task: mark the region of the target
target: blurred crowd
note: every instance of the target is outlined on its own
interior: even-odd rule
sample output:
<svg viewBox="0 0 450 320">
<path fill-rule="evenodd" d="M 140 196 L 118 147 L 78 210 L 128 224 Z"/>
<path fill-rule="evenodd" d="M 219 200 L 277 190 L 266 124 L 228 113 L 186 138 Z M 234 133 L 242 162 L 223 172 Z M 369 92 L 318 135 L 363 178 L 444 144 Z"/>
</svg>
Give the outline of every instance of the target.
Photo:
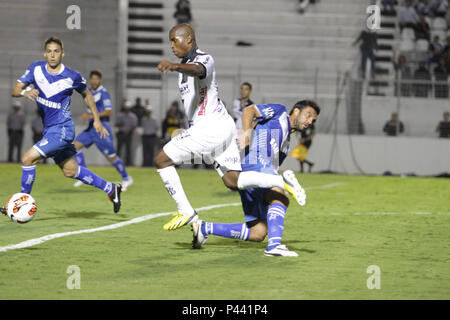
<svg viewBox="0 0 450 320">
<path fill-rule="evenodd" d="M 448 0 L 406 0 L 402 1 L 390 0 L 382 0 L 385 12 L 396 12 L 398 25 L 400 33 L 400 43 L 398 51 L 394 50 L 392 59 L 397 79 L 406 80 L 400 86 L 396 86 L 396 93 L 405 96 L 428 97 L 430 92 L 434 92 L 434 98 L 449 98 L 449 90 L 447 82 L 450 71 L 450 11 Z M 419 83 L 407 80 L 426 80 Z M 434 88 L 430 85 L 433 79 L 435 83 Z"/>
</svg>

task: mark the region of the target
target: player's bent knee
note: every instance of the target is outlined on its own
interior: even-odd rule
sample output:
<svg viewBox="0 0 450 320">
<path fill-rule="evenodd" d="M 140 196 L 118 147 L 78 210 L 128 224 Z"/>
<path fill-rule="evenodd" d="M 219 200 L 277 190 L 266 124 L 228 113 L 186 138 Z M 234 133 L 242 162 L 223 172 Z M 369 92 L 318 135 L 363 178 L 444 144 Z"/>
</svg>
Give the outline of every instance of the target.
<svg viewBox="0 0 450 320">
<path fill-rule="evenodd" d="M 253 221 L 255 222 L 250 222 L 250 232 L 248 240 L 256 242 L 263 242 L 267 234 L 267 225 L 265 222 L 259 221 Z"/>
<path fill-rule="evenodd" d="M 224 181 L 225 186 L 231 190 L 236 191 L 238 190 L 237 182 L 238 178 L 238 175 L 231 171 L 229 171 L 222 177 L 223 183 Z"/>
<path fill-rule="evenodd" d="M 249 241 L 260 242 L 264 241 L 265 237 L 266 237 L 267 233 L 259 231 L 253 232 L 253 229 L 249 237 Z"/>
<path fill-rule="evenodd" d="M 22 155 L 21 160 L 22 165 L 27 166 L 35 165 L 35 164 L 39 162 L 40 158 L 39 156 L 36 157 L 33 153 L 32 151 L 27 151 L 26 153 Z"/>
<path fill-rule="evenodd" d="M 63 174 L 65 177 L 72 178 L 76 175 L 77 171 L 78 170 L 68 169 L 62 169 Z"/>
</svg>

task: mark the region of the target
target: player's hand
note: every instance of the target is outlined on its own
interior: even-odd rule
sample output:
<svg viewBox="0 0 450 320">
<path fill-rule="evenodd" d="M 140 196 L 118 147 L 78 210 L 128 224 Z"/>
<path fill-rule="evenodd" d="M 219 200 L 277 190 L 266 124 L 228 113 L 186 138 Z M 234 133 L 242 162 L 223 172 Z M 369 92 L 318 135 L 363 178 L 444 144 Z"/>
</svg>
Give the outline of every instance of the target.
<svg viewBox="0 0 450 320">
<path fill-rule="evenodd" d="M 100 138 L 103 139 L 110 135 L 109 134 L 109 133 L 105 127 L 104 128 L 100 121 L 94 121 L 93 125 L 97 133 L 98 132 L 100 134 Z"/>
<path fill-rule="evenodd" d="M 173 65 L 170 61 L 166 60 L 162 60 L 157 67 L 158 71 L 165 73 L 169 71 L 172 71 L 172 67 Z"/>
<path fill-rule="evenodd" d="M 37 89 L 33 89 L 29 91 L 25 91 L 24 96 L 25 97 L 30 100 L 34 102 L 37 98 L 39 94 L 39 91 Z"/>
</svg>

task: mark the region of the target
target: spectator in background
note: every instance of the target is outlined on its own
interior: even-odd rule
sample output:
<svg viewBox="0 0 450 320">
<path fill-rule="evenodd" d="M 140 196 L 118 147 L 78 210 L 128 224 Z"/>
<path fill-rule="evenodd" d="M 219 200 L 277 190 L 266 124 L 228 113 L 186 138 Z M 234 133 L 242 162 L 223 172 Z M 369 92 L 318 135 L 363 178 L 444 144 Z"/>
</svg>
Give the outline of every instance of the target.
<svg viewBox="0 0 450 320">
<path fill-rule="evenodd" d="M 179 111 L 177 107 L 178 103 L 175 101 L 171 106 L 168 111 L 167 110 L 166 116 L 162 123 L 162 136 L 164 144 L 165 144 L 172 139 L 171 138 L 175 130 L 182 128 L 182 121 L 180 118 Z"/>
<path fill-rule="evenodd" d="M 369 59 L 371 63 L 371 77 L 374 78 L 375 76 L 375 56 L 374 51 L 377 50 L 377 36 L 376 31 L 372 31 L 367 28 L 366 27 L 359 35 L 357 39 L 353 43 L 353 47 L 359 42 L 361 42 L 360 46 L 361 58 L 361 63 L 360 70 L 362 78 L 365 78 L 366 64 Z"/>
<path fill-rule="evenodd" d="M 233 114 L 237 129 L 242 129 L 242 110 L 246 107 L 250 105 L 254 104 L 250 97 L 252 89 L 252 85 L 248 82 L 243 82 L 240 87 L 240 98 L 235 99 L 233 103 Z"/>
<path fill-rule="evenodd" d="M 396 79 L 401 80 L 410 80 L 412 79 L 412 75 L 411 68 L 407 65 L 407 61 L 405 56 L 403 55 L 399 55 L 397 63 L 395 60 L 395 50 L 393 53 L 393 58 L 392 60 L 396 74 Z M 411 87 L 411 83 L 406 83 L 400 82 L 400 92 L 401 96 L 410 96 Z M 398 89 L 398 85 L 396 82 L 395 90 L 395 94 L 398 95 L 399 94 Z"/>
<path fill-rule="evenodd" d="M 152 117 L 152 113 L 153 109 L 151 105 L 146 105 L 145 110 L 146 110 L 145 115 L 142 121 L 143 134 L 142 135 L 143 162 L 142 166 L 147 167 L 153 166 L 153 161 L 155 150 L 155 148 L 158 144 L 158 139 L 157 132 L 160 126 L 156 120 Z"/>
<path fill-rule="evenodd" d="M 429 45 L 428 51 L 429 55 L 429 59 L 428 63 L 429 67 L 434 63 L 434 64 L 438 64 L 439 62 L 440 56 L 443 49 L 443 48 L 439 41 L 439 37 L 438 35 L 434 35 L 433 42 L 432 41 Z"/>
<path fill-rule="evenodd" d="M 127 99 L 123 106 L 123 112 L 120 112 L 117 116 L 115 125 L 119 129 L 116 135 L 117 137 L 117 153 L 120 158 L 125 159 L 125 165 L 128 166 L 134 165 L 132 163 L 131 151 L 132 141 L 133 132 L 137 126 L 138 122 L 137 116 L 131 112 L 132 105 Z M 126 151 L 125 157 L 122 156 L 123 147 L 125 147 Z"/>
<path fill-rule="evenodd" d="M 439 138 L 450 138 L 450 123 L 449 116 L 450 118 L 450 114 L 448 111 L 443 113 L 443 121 L 439 122 L 438 126 L 436 128 L 436 132 L 439 133 Z"/>
<path fill-rule="evenodd" d="M 417 80 L 427 80 L 422 83 L 415 83 L 413 87 L 414 87 L 415 96 L 418 97 L 428 97 L 428 92 L 431 87 L 431 75 L 427 68 L 425 66 L 425 62 L 420 62 L 419 64 L 419 68 L 415 71 L 414 75 L 414 79 Z"/>
<path fill-rule="evenodd" d="M 416 25 L 415 34 L 415 38 L 416 40 L 420 39 L 424 39 L 428 41 L 430 41 L 430 27 L 425 18 L 422 14 L 419 18 L 418 22 Z"/>
<path fill-rule="evenodd" d="M 38 141 L 42 139 L 43 135 L 43 131 L 44 127 L 43 126 L 43 122 L 41 113 L 37 110 L 36 111 L 36 115 L 33 119 L 31 123 L 31 127 L 33 135 L 32 137 L 33 141 L 33 144 L 36 144 Z M 47 157 L 42 160 L 43 163 L 47 163 Z"/>
<path fill-rule="evenodd" d="M 405 0 L 405 6 L 400 7 L 398 11 L 398 21 L 400 29 L 401 32 L 405 28 L 411 28 L 415 30 L 419 17 L 416 11 L 412 5 L 412 4 L 411 0 Z"/>
<path fill-rule="evenodd" d="M 419 16 L 428 16 L 428 17 L 432 15 L 431 4 L 429 0 L 419 0 L 416 4 L 415 6 L 416 12 Z"/>
<path fill-rule="evenodd" d="M 13 162 L 13 157 L 14 149 L 16 149 L 16 162 L 21 162 L 21 155 L 23 138 L 25 122 L 25 115 L 21 109 L 21 103 L 18 101 L 14 101 L 12 111 L 8 114 L 7 121 L 8 145 L 9 143 L 8 154 L 8 162 Z"/>
<path fill-rule="evenodd" d="M 391 14 L 395 13 L 395 10 L 394 6 L 396 5 L 397 1 L 395 0 L 382 0 L 382 3 L 383 11 L 386 11 L 390 13 Z"/>
<path fill-rule="evenodd" d="M 434 70 L 435 81 L 442 82 L 447 82 L 448 80 L 448 70 L 446 69 L 445 60 L 444 56 L 441 56 L 439 60 L 439 64 Z M 448 93 L 449 89 L 448 84 L 440 83 L 436 84 L 435 85 L 435 97 L 438 98 L 448 98 Z"/>
<path fill-rule="evenodd" d="M 173 15 L 176 20 L 177 20 L 177 24 L 185 23 L 189 24 L 192 19 L 190 1 L 188 0 L 178 0 L 178 1 L 175 6 L 176 9 L 174 15 Z"/>
<path fill-rule="evenodd" d="M 448 53 L 443 53 L 442 56 L 444 59 L 446 67 L 446 70 L 450 70 L 450 52 L 446 52 Z"/>
<path fill-rule="evenodd" d="M 441 55 L 445 55 L 449 53 L 450 51 L 450 37 L 449 35 L 446 39 L 446 44 L 442 51 Z M 449 11 L 450 13 L 450 10 Z"/>
<path fill-rule="evenodd" d="M 445 17 L 447 13 L 448 5 L 448 0 L 431 0 L 431 6 L 433 13 L 434 16 L 437 17 Z"/>
<path fill-rule="evenodd" d="M 310 4 L 310 0 L 298 0 L 297 11 L 301 14 L 303 14 L 309 5 Z"/>
<path fill-rule="evenodd" d="M 383 131 L 386 135 L 391 136 L 396 136 L 400 133 L 404 133 L 404 126 L 402 122 L 398 120 L 398 113 L 394 112 L 392 113 L 391 114 L 391 120 L 387 121 L 383 128 Z"/>
<path fill-rule="evenodd" d="M 132 107 L 131 112 L 133 112 L 136 116 L 138 120 L 138 126 L 141 126 L 142 124 L 142 118 L 144 117 L 145 113 L 145 109 L 141 102 L 141 98 L 139 97 L 137 97 L 135 101 L 135 105 Z"/>
</svg>

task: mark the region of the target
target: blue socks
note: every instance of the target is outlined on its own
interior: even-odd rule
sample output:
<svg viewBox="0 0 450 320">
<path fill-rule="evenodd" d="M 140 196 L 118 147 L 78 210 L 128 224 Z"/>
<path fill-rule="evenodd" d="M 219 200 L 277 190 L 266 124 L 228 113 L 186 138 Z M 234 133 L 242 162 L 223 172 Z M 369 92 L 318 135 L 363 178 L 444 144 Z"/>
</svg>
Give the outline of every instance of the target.
<svg viewBox="0 0 450 320">
<path fill-rule="evenodd" d="M 126 170 L 124 162 L 117 156 L 117 157 L 113 165 L 122 177 L 124 181 L 128 179 L 128 174 Z M 75 156 L 74 156 L 77 163 L 80 166 L 87 168 L 83 151 L 79 150 Z"/>
<path fill-rule="evenodd" d="M 128 174 L 126 170 L 124 162 L 117 156 L 117 157 L 113 165 L 120 174 L 122 176 L 123 180 L 127 180 L 128 178 Z"/>
<path fill-rule="evenodd" d="M 35 179 L 36 173 L 36 165 L 26 166 L 22 165 L 22 169 L 21 188 L 21 192 L 24 193 L 30 194 Z"/>
<path fill-rule="evenodd" d="M 269 207 L 267 215 L 268 241 L 267 251 L 271 250 L 281 244 L 282 234 L 283 234 L 285 214 L 287 209 L 283 204 L 275 203 Z M 201 232 L 206 236 L 211 234 L 224 237 L 238 239 L 246 241 L 249 240 L 250 230 L 245 223 L 231 223 L 227 224 L 223 223 L 212 223 L 206 222 L 202 224 Z"/>
<path fill-rule="evenodd" d="M 86 184 L 91 185 L 98 188 L 103 190 L 109 195 L 112 191 L 112 183 L 107 181 L 93 173 L 88 169 L 84 167 L 79 165 L 77 173 L 73 178 L 81 181 Z M 21 192 L 25 193 L 30 194 L 32 189 L 36 174 L 36 165 L 26 166 L 22 165 L 21 191 Z"/>
<path fill-rule="evenodd" d="M 72 179 L 77 179 L 81 181 L 86 184 L 96 187 L 104 191 L 109 195 L 112 191 L 112 183 L 107 181 L 100 177 L 95 174 L 88 169 L 82 166 L 78 166 L 78 170 L 76 175 Z"/>
<path fill-rule="evenodd" d="M 275 203 L 270 206 L 267 215 L 268 236 L 269 236 L 268 242 L 267 251 L 271 250 L 277 246 L 280 245 L 284 227 L 284 221 L 285 215 L 287 208 L 283 205 L 279 203 Z"/>
<path fill-rule="evenodd" d="M 245 223 L 232 223 L 228 224 L 220 223 L 211 223 L 205 222 L 202 226 L 202 233 L 205 235 L 213 234 L 219 236 L 230 238 L 239 239 L 246 241 L 248 240 L 250 232 Z"/>
</svg>

